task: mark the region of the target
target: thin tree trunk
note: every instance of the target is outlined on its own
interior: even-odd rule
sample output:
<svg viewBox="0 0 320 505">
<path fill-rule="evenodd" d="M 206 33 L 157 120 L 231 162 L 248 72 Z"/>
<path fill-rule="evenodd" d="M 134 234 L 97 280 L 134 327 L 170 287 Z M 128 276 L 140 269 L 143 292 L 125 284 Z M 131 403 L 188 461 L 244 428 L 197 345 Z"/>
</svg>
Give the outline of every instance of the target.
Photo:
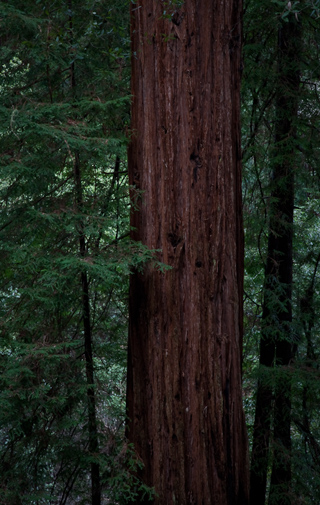
<svg viewBox="0 0 320 505">
<path fill-rule="evenodd" d="M 89 285 L 87 272 L 84 267 L 81 273 L 82 305 L 82 315 L 84 335 L 85 360 L 87 388 L 88 422 L 89 446 L 89 453 L 92 458 L 96 458 L 99 453 L 98 430 L 96 415 L 96 403 L 94 385 L 94 367 L 92 345 Z M 101 505 L 101 494 L 100 467 L 98 462 L 93 461 L 90 463 L 91 483 L 91 505 Z M 79 152 L 76 151 L 74 161 L 74 173 L 76 209 L 80 214 L 83 210 L 83 199 L 80 160 Z M 79 252 L 81 257 L 84 258 L 86 253 L 86 245 L 83 222 L 80 218 L 78 231 L 79 235 Z M 76 97 L 76 89 L 75 66 L 73 61 L 70 66 L 70 80 L 73 99 Z M 69 16 L 69 23 L 70 45 L 73 40 L 72 0 L 68 0 Z"/>
<path fill-rule="evenodd" d="M 84 334 L 85 359 L 87 386 L 88 420 L 89 446 L 89 453 L 94 459 L 99 455 L 98 429 L 96 415 L 96 405 L 94 385 L 94 368 L 92 346 L 91 324 L 90 317 L 90 309 L 89 286 L 87 273 L 84 268 L 81 274 L 82 298 L 82 314 Z M 91 487 L 92 505 L 101 505 L 101 496 L 100 473 L 99 462 L 91 461 Z M 74 175 L 75 179 L 77 208 L 78 212 L 82 211 L 83 204 L 82 195 L 81 175 L 80 166 L 80 157 L 76 152 L 74 166 Z M 83 221 L 79 221 L 79 250 L 81 258 L 85 258 L 86 248 Z"/>
<path fill-rule="evenodd" d="M 186 0 L 175 12 L 162 11 L 160 2 L 141 0 L 132 5 L 132 125 L 133 135 L 129 153 L 130 183 L 138 189 L 132 198 L 141 199 L 139 211 L 132 211 L 133 238 L 160 251 L 158 258 L 173 268 L 164 274 L 147 265 L 143 274 L 135 273 L 131 278 L 127 400 L 128 414 L 128 436 L 144 466 L 140 476 L 146 484 L 156 488 L 155 504 L 235 505 L 248 503 L 247 439 L 242 404 L 241 381 L 243 255 L 239 112 L 241 28 L 241 1 Z"/>
<path fill-rule="evenodd" d="M 253 443 L 251 457 L 250 482 L 250 505 L 264 505 L 265 501 L 267 482 L 267 478 L 269 463 L 269 449 L 271 422 L 273 413 L 272 408 L 273 389 L 270 380 L 270 374 L 266 378 L 266 371 L 258 381 L 253 438 Z M 270 369 L 274 363 L 275 351 L 275 344 L 273 338 L 269 338 L 267 334 L 263 334 L 260 341 L 260 367 Z M 263 319 L 266 320 L 266 312 L 267 308 L 264 303 Z M 270 271 L 270 261 L 267 261 L 266 272 Z"/>
</svg>

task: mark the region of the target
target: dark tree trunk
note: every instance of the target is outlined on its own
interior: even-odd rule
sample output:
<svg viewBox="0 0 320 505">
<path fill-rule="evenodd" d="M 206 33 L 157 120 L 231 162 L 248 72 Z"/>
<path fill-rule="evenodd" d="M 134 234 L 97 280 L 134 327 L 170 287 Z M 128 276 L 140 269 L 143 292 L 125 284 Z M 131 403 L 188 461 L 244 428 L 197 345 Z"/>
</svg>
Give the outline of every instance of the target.
<svg viewBox="0 0 320 505">
<path fill-rule="evenodd" d="M 299 24 L 294 18 L 286 22 L 281 22 L 278 33 L 278 71 L 277 94 L 275 110 L 275 143 L 273 159 L 273 175 L 271 196 L 268 251 L 265 275 L 265 288 L 261 342 L 260 343 L 260 365 L 268 368 L 275 367 L 275 387 L 273 391 L 271 374 L 264 373 L 258 383 L 250 479 L 250 505 L 264 505 L 265 500 L 268 466 L 270 431 L 272 416 L 274 429 L 273 458 L 269 504 L 290 505 L 291 461 L 291 439 L 290 434 L 291 396 L 290 375 L 287 369 L 293 356 L 292 333 L 291 329 L 292 315 L 291 301 L 292 295 L 292 251 L 294 196 L 294 170 L 296 150 L 295 145 L 299 80 L 299 70 L 298 63 L 300 32 Z M 274 407 L 272 413 L 272 401 L 274 391 Z"/>
<path fill-rule="evenodd" d="M 92 458 L 96 458 L 99 452 L 98 433 L 98 429 L 96 417 L 96 405 L 94 385 L 94 368 L 92 346 L 91 321 L 90 318 L 90 302 L 88 277 L 85 268 L 81 273 L 82 303 L 82 315 L 84 336 L 85 362 L 87 387 L 88 423 L 89 445 L 89 452 Z M 91 505 L 101 505 L 101 500 L 100 471 L 99 463 L 92 461 L 90 466 L 91 480 Z M 74 172 L 76 192 L 76 202 L 78 212 L 81 212 L 83 206 L 81 176 L 79 154 L 76 152 L 74 164 Z M 78 232 L 79 234 L 79 252 L 81 257 L 84 258 L 86 253 L 86 247 L 83 222 L 80 219 Z"/>
<path fill-rule="evenodd" d="M 86 373 L 87 384 L 88 420 L 89 444 L 89 454 L 96 459 L 99 453 L 98 430 L 96 416 L 96 407 L 94 385 L 94 372 L 92 346 L 92 341 L 90 319 L 89 290 L 87 274 L 84 270 L 81 275 L 82 287 L 83 321 L 84 329 L 85 351 Z M 99 463 L 95 461 L 91 461 L 91 500 L 92 505 L 100 505 L 101 501 L 100 474 L 100 470 Z"/>
<path fill-rule="evenodd" d="M 270 375 L 266 376 L 262 375 L 258 382 L 254 427 L 252 452 L 251 457 L 250 484 L 250 505 L 264 505 L 266 493 L 268 468 L 269 464 L 269 447 L 271 423 L 273 414 L 272 407 L 273 389 L 270 380 Z M 260 340 L 260 367 L 270 368 L 274 364 L 275 350 L 274 340 L 265 333 Z M 271 266 L 268 253 L 266 272 L 270 271 Z M 266 320 L 267 310 L 266 304 L 264 303 L 263 320 Z"/>
<path fill-rule="evenodd" d="M 163 13 L 160 1 L 141 0 L 132 5 L 132 129 L 133 133 L 129 154 L 130 183 L 137 188 L 133 193 L 140 210 L 132 212 L 133 238 L 154 249 L 160 249 L 159 258 L 173 268 L 164 274 L 147 265 L 143 274 L 135 273 L 131 278 L 127 405 L 128 409 L 128 436 L 144 465 L 141 476 L 146 485 L 155 486 L 157 504 L 235 505 L 248 503 L 248 469 L 246 429 L 242 407 L 241 377 L 242 322 L 243 244 L 241 201 L 240 132 L 239 120 L 241 25 L 241 1 L 186 0 L 178 11 Z"/>
<path fill-rule="evenodd" d="M 99 453 L 98 430 L 96 415 L 96 402 L 94 386 L 94 367 L 92 347 L 92 336 L 91 327 L 90 304 L 89 285 L 87 272 L 85 268 L 81 271 L 82 307 L 82 315 L 84 338 L 85 362 L 87 389 L 88 425 L 89 445 L 88 445 L 90 456 L 95 459 Z M 92 461 L 90 465 L 91 487 L 91 505 L 101 505 L 101 499 L 100 465 L 96 461 Z M 83 211 L 83 203 L 82 184 L 80 160 L 79 152 L 75 152 L 74 161 L 75 202 L 76 211 L 80 213 Z M 86 240 L 84 230 L 84 224 L 81 218 L 78 225 L 79 245 L 79 254 L 83 259 L 86 254 Z M 73 61 L 70 66 L 70 80 L 73 99 L 75 99 L 77 89 L 75 75 L 75 64 Z M 72 13 L 73 5 L 72 0 L 68 0 L 69 14 L 69 27 L 70 45 L 72 45 L 73 39 L 73 24 Z"/>
<path fill-rule="evenodd" d="M 288 367 L 293 356 L 293 345 L 291 324 L 292 320 L 292 273 L 293 259 L 292 252 L 293 230 L 294 196 L 294 169 L 297 154 L 295 136 L 297 123 L 298 97 L 300 79 L 299 64 L 301 28 L 299 22 L 292 16 L 288 22 L 282 22 L 279 28 L 278 35 L 279 67 L 279 93 L 276 105 L 275 143 L 276 149 L 276 163 L 274 171 L 274 194 L 276 211 L 272 220 L 270 234 L 275 236 L 274 255 L 275 272 L 279 285 L 279 305 L 276 309 L 278 313 L 279 330 L 276 336 L 276 351 L 275 364 L 278 369 L 276 375 L 274 414 L 274 437 L 273 460 L 269 498 L 269 505 L 291 505 L 290 493 L 291 481 L 291 379 Z"/>
</svg>

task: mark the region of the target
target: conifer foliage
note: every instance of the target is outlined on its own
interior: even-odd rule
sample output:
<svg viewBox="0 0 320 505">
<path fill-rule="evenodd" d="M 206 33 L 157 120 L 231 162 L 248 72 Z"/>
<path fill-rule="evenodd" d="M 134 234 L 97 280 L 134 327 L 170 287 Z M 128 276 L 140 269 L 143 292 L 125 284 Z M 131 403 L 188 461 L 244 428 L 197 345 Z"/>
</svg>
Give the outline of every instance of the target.
<svg viewBox="0 0 320 505">
<path fill-rule="evenodd" d="M 121 444 L 124 420 L 123 411 L 127 277 L 132 264 L 139 267 L 151 254 L 137 244 L 131 246 L 128 240 L 128 192 L 125 173 L 126 133 L 129 104 L 127 62 L 129 54 L 126 36 L 127 6 L 118 2 L 60 0 L 53 2 L 1 1 L 0 138 L 1 143 L 0 224 L 1 261 L 0 270 L 1 313 L 0 318 L 0 504 L 50 503 L 54 504 L 89 503 L 100 505 L 104 494 L 119 502 L 134 491 L 124 470 L 124 463 L 133 464 L 133 459 Z"/>
</svg>

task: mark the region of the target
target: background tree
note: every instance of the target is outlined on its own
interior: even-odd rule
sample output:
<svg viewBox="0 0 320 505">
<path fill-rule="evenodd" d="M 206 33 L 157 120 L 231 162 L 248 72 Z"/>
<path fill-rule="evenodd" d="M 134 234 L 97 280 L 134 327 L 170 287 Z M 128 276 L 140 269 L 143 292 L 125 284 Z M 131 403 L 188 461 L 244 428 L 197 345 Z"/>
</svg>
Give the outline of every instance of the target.
<svg viewBox="0 0 320 505">
<path fill-rule="evenodd" d="M 308 229 L 316 233 L 315 221 L 308 218 L 304 211 L 311 203 L 305 200 L 307 186 L 312 185 L 311 199 L 315 202 L 317 198 L 316 180 L 306 168 L 306 157 L 313 167 L 318 155 L 310 149 L 314 136 L 314 125 L 318 114 L 316 89 L 311 85 L 316 67 L 317 39 L 314 32 L 316 21 L 309 2 L 290 4 L 283 2 L 253 4 L 248 1 L 245 19 L 245 71 L 243 100 L 245 173 L 245 215 L 247 246 L 246 318 L 247 328 L 256 337 L 261 331 L 260 350 L 260 369 L 254 427 L 251 466 L 251 503 L 265 503 L 268 473 L 273 465 L 269 503 L 297 503 L 300 492 L 297 482 L 302 460 L 296 465 L 301 456 L 295 424 L 290 424 L 290 419 L 297 420 L 296 410 L 303 354 L 305 347 L 300 309 L 299 292 L 304 280 L 297 266 L 297 260 L 301 253 L 301 238 Z M 314 266 L 306 261 L 305 266 L 312 276 Z M 251 255 L 252 238 L 256 241 L 256 252 Z M 266 273 L 266 282 L 263 290 L 262 267 Z M 275 433 L 269 438 L 272 422 Z M 290 252 L 293 235 L 293 258 Z M 268 451 L 270 439 L 272 443 L 272 452 Z M 252 286 L 252 273 L 256 279 Z M 293 264 L 293 278 L 290 273 Z M 245 368 L 250 364 L 245 360 Z"/>
<path fill-rule="evenodd" d="M 149 1 L 135 3 L 132 7 L 132 134 L 129 155 L 130 183 L 143 195 L 138 210 L 132 214 L 133 238 L 153 249 L 160 249 L 159 259 L 172 267 L 165 275 L 147 267 L 142 275 L 136 273 L 131 280 L 127 403 L 129 420 L 128 435 L 144 465 L 141 475 L 147 485 L 154 486 L 157 496 L 154 503 L 186 503 L 246 504 L 248 499 L 247 442 L 242 408 L 241 387 L 242 307 L 243 243 L 242 237 L 239 114 L 241 27 L 241 2 L 186 1 L 182 4 Z"/>
<path fill-rule="evenodd" d="M 293 348 L 291 324 L 292 320 L 292 267 L 293 263 L 292 250 L 294 195 L 294 171 L 296 156 L 296 133 L 299 84 L 300 80 L 299 65 L 300 43 L 300 33 L 299 21 L 292 14 L 289 19 L 280 21 L 278 32 L 278 67 L 276 76 L 274 146 L 271 161 L 273 167 L 269 216 L 268 246 L 266 263 L 264 301 L 262 319 L 262 334 L 260 342 L 260 364 L 271 368 L 275 364 L 281 368 L 275 391 L 274 418 L 275 445 L 271 485 L 270 501 L 281 499 L 281 503 L 290 502 L 288 495 L 291 478 L 291 469 L 290 454 L 291 448 L 290 425 L 291 408 L 290 381 L 286 377 L 286 369 L 290 364 L 293 354 Z M 251 485 L 251 503 L 264 503 L 268 465 L 267 456 L 271 420 L 272 388 L 260 381 L 258 385 L 252 456 Z M 264 461 L 264 469 L 261 468 L 261 457 Z"/>
</svg>

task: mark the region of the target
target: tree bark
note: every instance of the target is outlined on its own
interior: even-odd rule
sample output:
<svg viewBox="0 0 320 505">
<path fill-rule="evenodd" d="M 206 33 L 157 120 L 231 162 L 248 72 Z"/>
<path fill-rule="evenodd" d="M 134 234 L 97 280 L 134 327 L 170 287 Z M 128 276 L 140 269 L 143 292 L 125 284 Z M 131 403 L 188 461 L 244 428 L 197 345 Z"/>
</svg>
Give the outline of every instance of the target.
<svg viewBox="0 0 320 505">
<path fill-rule="evenodd" d="M 161 251 L 158 258 L 172 268 L 164 274 L 148 265 L 142 273 L 136 273 L 131 277 L 127 399 L 128 419 L 128 436 L 144 466 L 141 475 L 143 482 L 154 487 L 157 495 L 153 503 L 166 505 L 177 504 L 231 505 L 248 504 L 248 469 L 246 428 L 242 406 L 241 377 L 243 256 L 243 231 L 242 227 L 239 100 L 240 96 L 241 1 L 186 0 L 180 9 L 164 12 L 161 2 L 138 0 L 132 7 L 132 137 L 129 153 L 130 184 L 135 187 L 131 195 L 139 209 L 131 214 L 132 238 Z"/>
</svg>

